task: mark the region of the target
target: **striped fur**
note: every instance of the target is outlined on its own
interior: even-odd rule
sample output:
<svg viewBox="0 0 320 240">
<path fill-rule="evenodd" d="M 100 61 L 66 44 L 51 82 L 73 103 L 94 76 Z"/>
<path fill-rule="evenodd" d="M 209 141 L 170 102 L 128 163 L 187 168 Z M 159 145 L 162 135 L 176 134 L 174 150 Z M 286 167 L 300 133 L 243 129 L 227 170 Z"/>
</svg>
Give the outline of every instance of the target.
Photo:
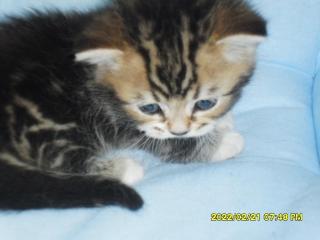
<svg viewBox="0 0 320 240">
<path fill-rule="evenodd" d="M 107 68 L 100 63 L 97 72 L 97 81 L 114 89 L 121 100 L 128 104 L 127 113 L 140 124 L 140 129 L 146 132 L 149 137 L 160 138 L 176 137 L 169 133 L 184 130 L 190 133 L 185 137 L 196 137 L 212 130 L 214 120 L 224 115 L 232 107 L 239 97 L 243 86 L 247 83 L 254 69 L 256 47 L 264 38 L 266 34 L 265 21 L 243 1 L 237 0 L 164 0 L 160 1 L 156 0 L 145 1 L 141 0 L 122 1 L 115 1 L 115 7 L 104 9 L 89 26 L 84 33 L 79 45 L 80 51 L 79 55 L 98 49 L 100 53 L 105 49 L 122 51 L 121 57 L 106 53 L 105 60 L 106 64 L 112 58 L 118 70 Z M 213 98 L 218 100 L 218 105 L 210 111 L 200 113 L 192 110 L 194 103 L 199 100 Z M 157 116 L 145 116 L 139 109 L 139 104 L 158 103 L 162 109 Z M 207 126 L 206 131 L 197 131 L 200 127 Z M 96 56 L 92 55 L 88 62 L 94 61 Z M 183 125 L 180 129 L 176 129 L 175 125 Z M 112 22 L 119 26 L 116 31 Z"/>
<path fill-rule="evenodd" d="M 138 193 L 128 186 L 143 178 L 143 168 L 129 156 L 122 156 L 114 154 L 124 149 L 140 149 L 155 155 L 164 161 L 186 163 L 199 159 L 203 161 L 222 160 L 235 156 L 243 148 L 243 138 L 234 131 L 228 112 L 238 98 L 244 85 L 248 82 L 254 68 L 256 47 L 266 35 L 265 21 L 242 0 L 115 0 L 112 4 L 88 13 L 34 12 L 24 18 L 13 17 L 0 24 L 0 205 L 0 209 L 93 207 L 110 204 L 120 205 L 134 210 L 140 208 L 143 202 Z M 208 111 L 198 111 L 195 107 L 195 102 L 207 99 L 217 99 L 217 105 Z M 142 113 L 140 106 L 151 103 L 158 103 L 162 110 L 153 115 Z M 185 136 L 177 137 L 174 133 L 186 132 Z"/>
</svg>

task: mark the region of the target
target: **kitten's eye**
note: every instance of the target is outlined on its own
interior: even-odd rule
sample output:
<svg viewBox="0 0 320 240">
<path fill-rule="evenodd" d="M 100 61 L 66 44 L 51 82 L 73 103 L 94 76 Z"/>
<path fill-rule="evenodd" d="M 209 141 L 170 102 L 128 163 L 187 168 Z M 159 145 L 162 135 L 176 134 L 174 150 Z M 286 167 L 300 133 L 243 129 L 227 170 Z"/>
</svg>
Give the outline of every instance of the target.
<svg viewBox="0 0 320 240">
<path fill-rule="evenodd" d="M 218 100 L 213 99 L 215 100 L 200 100 L 195 103 L 195 110 L 205 111 L 210 109 L 214 107 L 216 105 L 217 101 Z"/>
<path fill-rule="evenodd" d="M 148 105 L 144 105 L 138 108 L 144 113 L 149 114 L 151 114 L 149 115 L 155 114 L 160 112 L 161 110 L 160 106 L 157 104 L 146 104 Z"/>
</svg>

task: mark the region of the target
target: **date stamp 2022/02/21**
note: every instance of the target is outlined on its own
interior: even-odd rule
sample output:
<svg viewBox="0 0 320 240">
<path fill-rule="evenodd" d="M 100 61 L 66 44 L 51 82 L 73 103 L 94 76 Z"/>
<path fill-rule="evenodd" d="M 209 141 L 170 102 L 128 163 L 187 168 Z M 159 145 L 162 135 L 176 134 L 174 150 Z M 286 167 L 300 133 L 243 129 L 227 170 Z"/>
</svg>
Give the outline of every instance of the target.
<svg viewBox="0 0 320 240">
<path fill-rule="evenodd" d="M 302 222 L 304 217 L 302 213 L 274 213 L 270 212 L 264 213 L 220 213 L 215 212 L 211 213 L 211 221 L 214 222 L 258 222 L 262 221 L 271 222 Z"/>
</svg>

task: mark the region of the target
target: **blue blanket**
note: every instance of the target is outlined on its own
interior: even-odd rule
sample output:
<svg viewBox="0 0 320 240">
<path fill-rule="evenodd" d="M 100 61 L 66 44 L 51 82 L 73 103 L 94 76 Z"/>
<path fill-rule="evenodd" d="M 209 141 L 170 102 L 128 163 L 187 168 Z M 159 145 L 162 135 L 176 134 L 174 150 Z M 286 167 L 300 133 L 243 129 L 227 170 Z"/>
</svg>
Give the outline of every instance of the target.
<svg viewBox="0 0 320 240">
<path fill-rule="evenodd" d="M 269 38 L 259 49 L 259 59 L 257 69 L 250 85 L 245 89 L 242 99 L 235 107 L 234 112 L 237 129 L 243 134 L 246 140 L 246 150 L 235 159 L 219 163 L 181 165 L 161 163 L 153 157 L 137 151 L 133 153 L 146 167 L 146 177 L 136 187 L 145 200 L 144 208 L 137 212 L 132 212 L 116 207 L 94 209 L 56 210 L 30 211 L 19 213 L 0 213 L 0 239 L 7 240 L 54 240 L 93 240 L 106 239 L 117 240 L 128 239 L 132 240 L 167 239 L 173 240 L 190 239 L 204 240 L 213 239 L 223 240 L 246 239 L 277 239 L 286 240 L 319 238 L 320 194 L 320 171 L 317 150 L 317 132 L 320 128 L 320 82 L 318 58 L 320 47 L 320 0 L 283 0 L 279 1 L 256 0 L 252 2 L 268 21 Z M 38 8 L 56 6 L 66 9 L 84 9 L 99 4 L 99 0 L 67 0 L 63 1 L 33 0 L 14 1 L 0 0 L 1 13 L 20 13 L 28 7 L 34 6 Z M 260 221 L 211 221 L 211 217 L 220 217 L 211 213 L 260 213 Z M 278 221 L 272 220 L 272 213 L 279 214 L 288 214 L 289 219 L 279 215 Z"/>
</svg>

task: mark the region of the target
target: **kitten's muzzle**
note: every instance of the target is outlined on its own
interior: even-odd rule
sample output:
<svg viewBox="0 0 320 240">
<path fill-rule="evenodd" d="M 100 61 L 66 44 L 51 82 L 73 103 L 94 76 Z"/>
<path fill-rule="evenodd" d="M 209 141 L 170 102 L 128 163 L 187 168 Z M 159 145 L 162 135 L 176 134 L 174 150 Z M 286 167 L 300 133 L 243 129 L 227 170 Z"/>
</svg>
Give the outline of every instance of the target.
<svg viewBox="0 0 320 240">
<path fill-rule="evenodd" d="M 188 132 L 189 131 L 179 132 L 174 132 L 170 131 L 171 134 L 177 136 L 183 136 L 187 134 Z"/>
</svg>

